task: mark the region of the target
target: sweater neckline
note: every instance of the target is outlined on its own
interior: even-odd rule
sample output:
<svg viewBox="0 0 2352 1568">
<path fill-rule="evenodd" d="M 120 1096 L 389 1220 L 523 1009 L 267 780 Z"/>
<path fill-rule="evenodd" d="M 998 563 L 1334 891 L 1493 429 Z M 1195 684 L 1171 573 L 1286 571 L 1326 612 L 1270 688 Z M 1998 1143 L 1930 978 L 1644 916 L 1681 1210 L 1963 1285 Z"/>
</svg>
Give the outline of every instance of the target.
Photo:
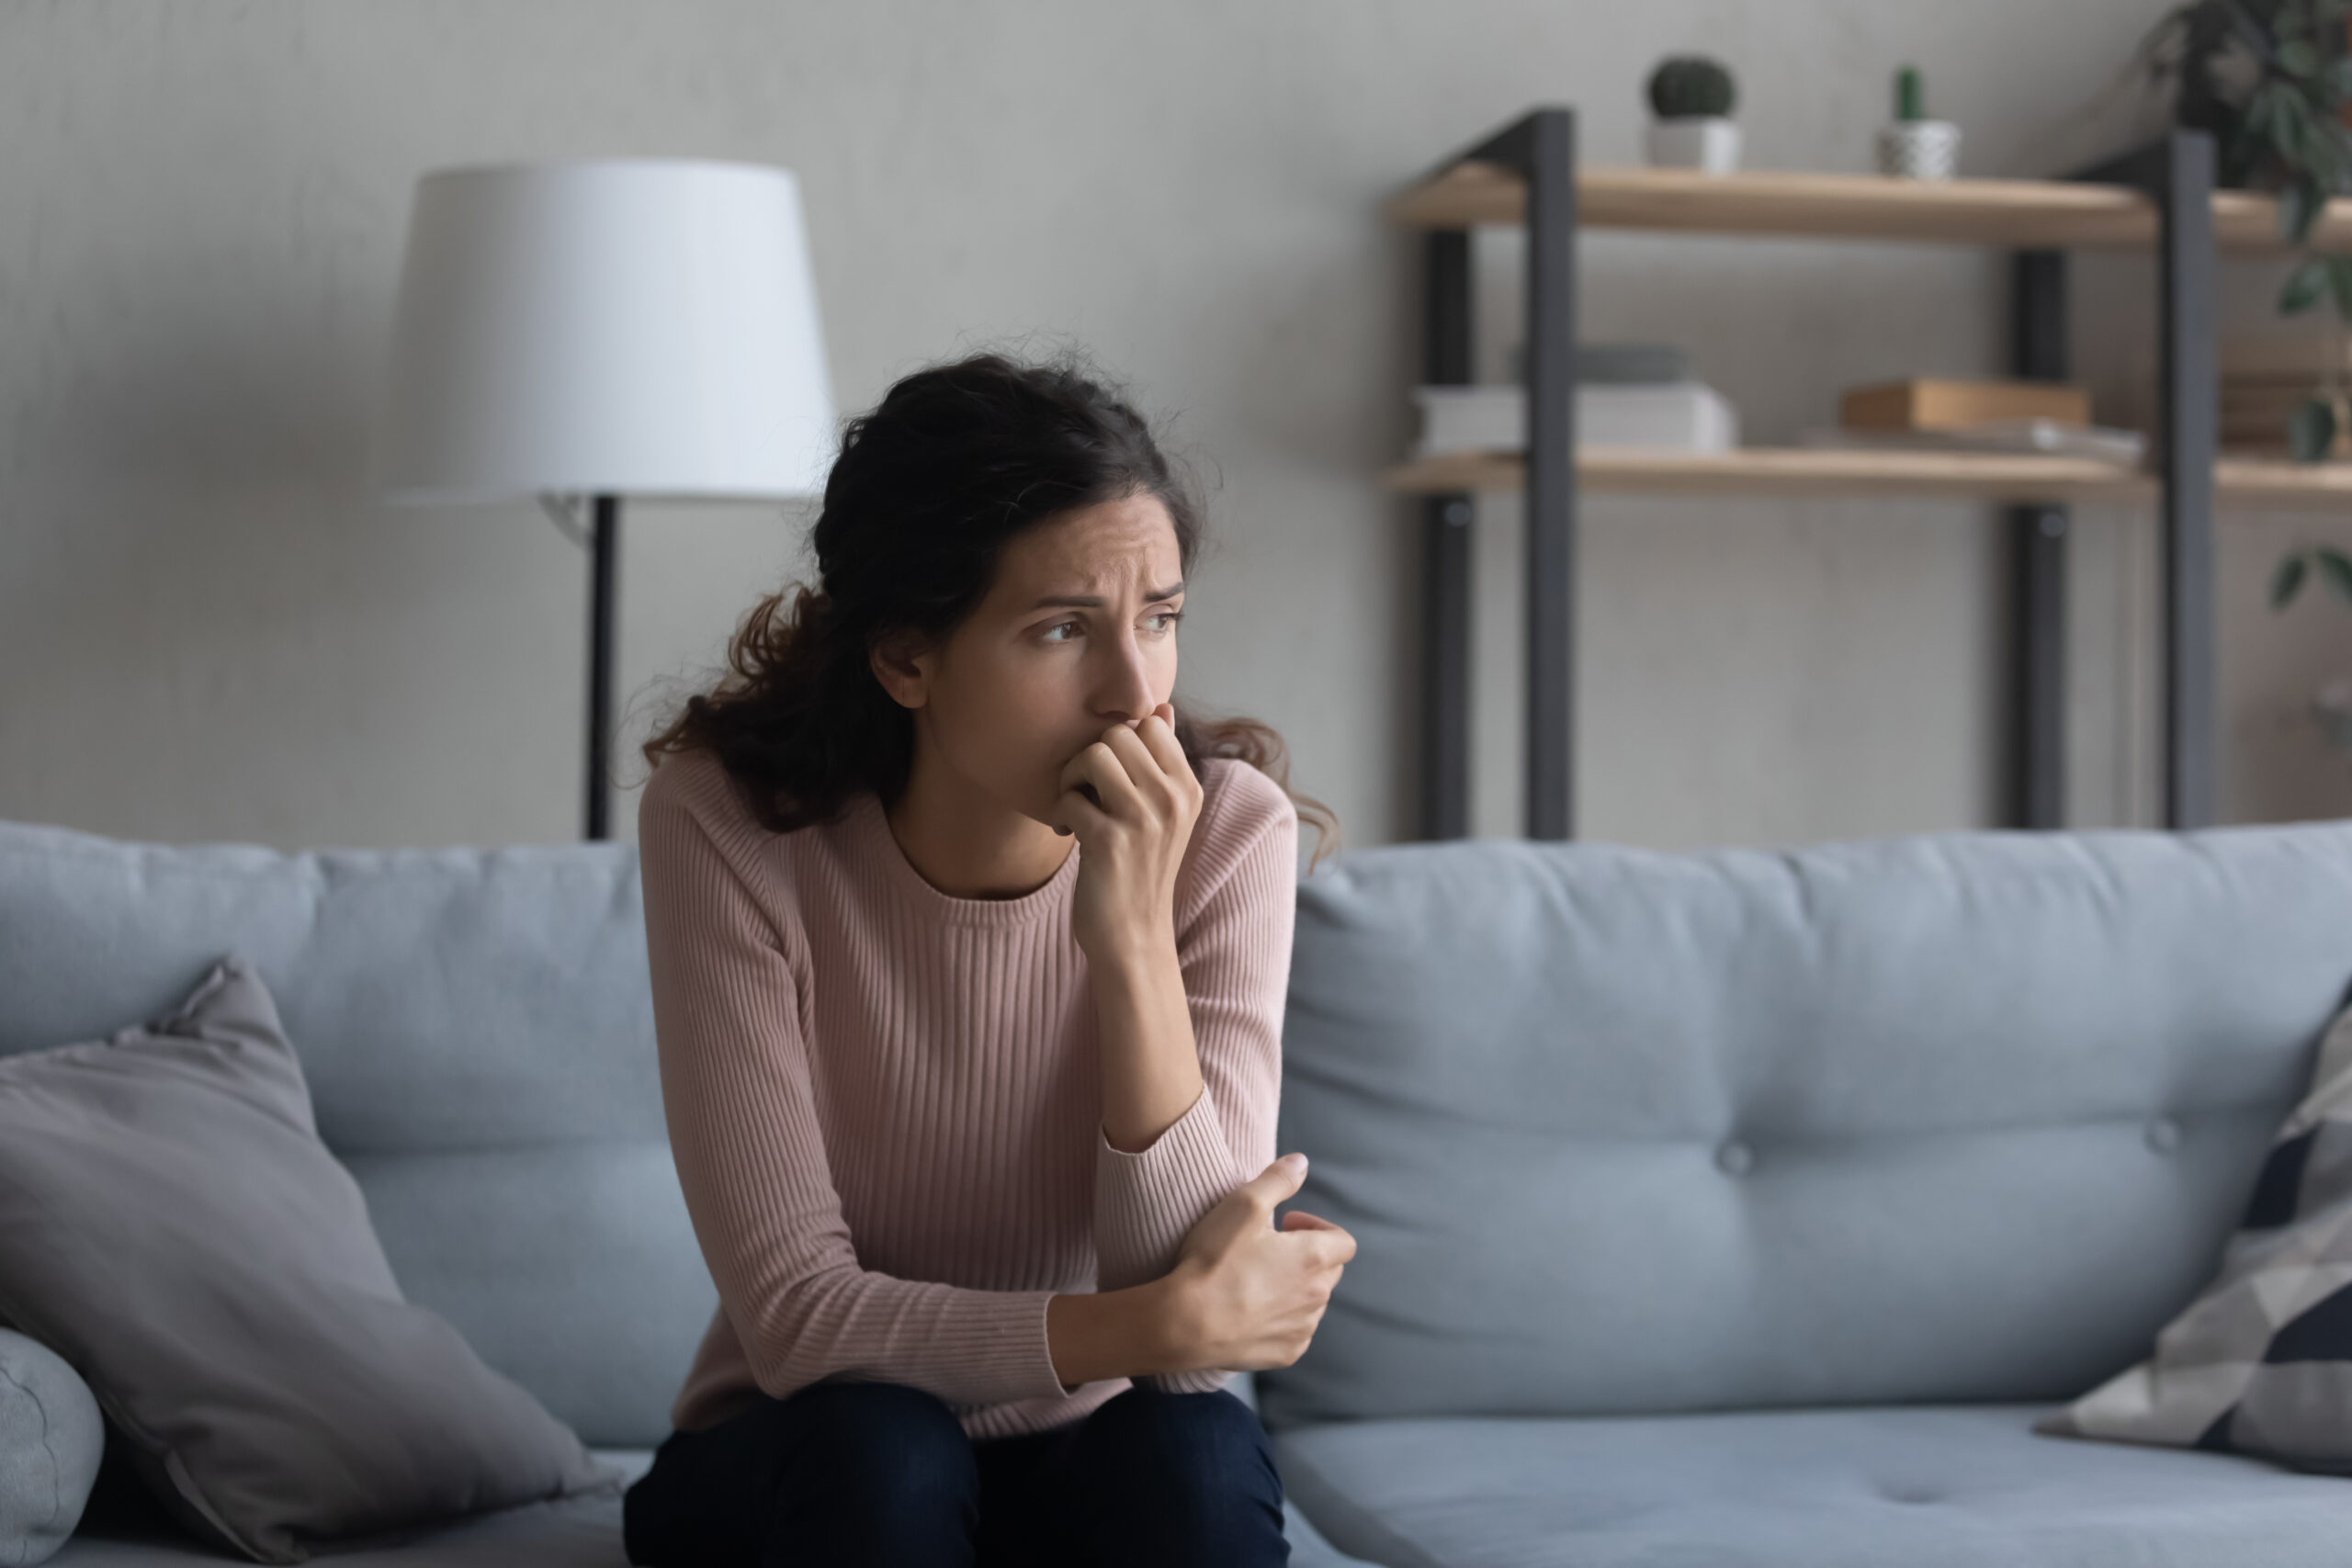
<svg viewBox="0 0 2352 1568">
<path fill-rule="evenodd" d="M 1075 881 L 1081 847 L 1076 844 L 1051 878 L 1023 895 L 1003 898 L 976 898 L 948 895 L 933 885 L 910 863 L 896 839 L 876 792 L 865 789 L 852 798 L 848 822 L 862 850 L 883 867 L 886 879 L 912 905 L 938 918 L 971 925 L 1011 926 L 1038 919 L 1065 905 Z"/>
</svg>

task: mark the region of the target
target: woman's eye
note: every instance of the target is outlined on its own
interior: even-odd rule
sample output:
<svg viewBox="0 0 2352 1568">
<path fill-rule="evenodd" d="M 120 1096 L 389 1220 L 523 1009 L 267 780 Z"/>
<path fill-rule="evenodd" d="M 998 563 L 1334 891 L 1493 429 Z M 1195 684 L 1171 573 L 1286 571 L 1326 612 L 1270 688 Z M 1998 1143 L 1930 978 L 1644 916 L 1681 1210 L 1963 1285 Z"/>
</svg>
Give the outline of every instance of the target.
<svg viewBox="0 0 2352 1568">
<path fill-rule="evenodd" d="M 1056 637 L 1054 634 L 1065 631 L 1076 632 L 1081 625 L 1075 621 L 1068 621 L 1048 626 L 1039 634 L 1045 641 L 1069 640 Z M 1182 611 L 1159 612 L 1149 619 L 1167 623 L 1161 629 L 1162 633 L 1172 632 L 1184 615 Z"/>
</svg>

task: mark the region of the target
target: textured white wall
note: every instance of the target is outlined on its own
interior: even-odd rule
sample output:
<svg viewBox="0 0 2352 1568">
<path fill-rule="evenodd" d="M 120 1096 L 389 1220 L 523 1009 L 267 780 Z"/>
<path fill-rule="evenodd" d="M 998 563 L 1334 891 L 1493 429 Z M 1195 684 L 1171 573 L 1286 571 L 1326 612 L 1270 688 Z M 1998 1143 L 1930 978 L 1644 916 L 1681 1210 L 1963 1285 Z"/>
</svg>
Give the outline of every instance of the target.
<svg viewBox="0 0 2352 1568">
<path fill-rule="evenodd" d="M 1005 339 L 1078 340 L 1132 380 L 1212 477 L 1216 546 L 1197 578 L 1182 688 L 1202 703 L 1269 718 L 1293 741 L 1296 784 L 1339 808 L 1357 846 L 1411 833 L 1415 524 L 1372 479 L 1410 435 L 1403 391 L 1416 364 L 1410 242 L 1378 220 L 1377 202 L 1409 175 L 1538 100 L 1579 105 L 1588 157 L 1638 157 L 1641 76 L 1660 53 L 1702 46 L 1736 65 L 1752 165 L 1860 169 L 1896 62 L 1925 66 L 1932 108 L 1966 123 L 1968 173 L 2044 174 L 2127 137 L 2130 103 L 2081 118 L 2161 6 L 2155 0 L 1989 0 L 1968 7 L 1878 0 L 1547 0 L 783 5 L 700 0 L 17 0 L 0 18 L 0 816 L 145 838 L 320 845 L 561 840 L 576 832 L 584 562 L 530 505 L 411 513 L 375 505 L 360 480 L 409 195 L 419 172 L 447 163 L 550 155 L 691 154 L 780 162 L 801 175 L 839 397 L 853 409 L 925 360 Z M 1776 842 L 1992 821 L 2002 692 L 1999 535 L 1981 508 L 1925 504 L 1595 501 L 1585 537 L 1583 830 L 1651 843 Z M 2001 369 L 2001 260 L 1964 250 L 1594 237 L 1586 244 L 1588 336 L 1677 335 L 1767 441 L 1827 418 L 1838 387 L 1865 377 Z M 2292 716 L 2307 687 L 2352 660 L 2352 613 L 2316 602 L 2271 617 L 2259 581 L 2281 543 L 2336 525 L 2271 517 L 2224 529 L 2228 812 L 2238 818 L 2343 812 L 2352 785 Z M 625 540 L 622 679 L 638 737 L 653 705 L 707 665 L 751 598 L 801 569 L 801 518 L 764 507 L 636 507 Z M 2075 810 L 2085 823 L 2153 819 L 2148 519 L 2086 513 L 2076 583 Z M 1518 830 L 1515 509 L 1490 503 L 1481 518 L 1476 830 Z M 2144 263 L 2102 258 L 2083 267 L 2082 371 L 2124 390 L 2149 329 Z M 2260 322 L 2276 268 L 2232 268 L 2231 310 Z M 1512 258 L 1501 237 L 1483 248 L 1503 330 Z"/>
</svg>

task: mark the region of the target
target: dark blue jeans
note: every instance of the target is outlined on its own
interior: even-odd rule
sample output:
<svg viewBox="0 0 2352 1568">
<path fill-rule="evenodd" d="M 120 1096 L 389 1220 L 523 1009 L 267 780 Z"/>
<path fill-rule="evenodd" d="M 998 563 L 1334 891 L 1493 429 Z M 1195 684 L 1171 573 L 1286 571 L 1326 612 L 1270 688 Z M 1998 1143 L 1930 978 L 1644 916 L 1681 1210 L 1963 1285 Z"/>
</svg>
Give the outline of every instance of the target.
<svg viewBox="0 0 2352 1568">
<path fill-rule="evenodd" d="M 940 1399 L 908 1386 L 877 1382 L 828 1382 L 762 1403 L 701 1432 L 673 1432 L 624 1499 L 624 1544 L 628 1562 L 643 1568 L 830 1568 L 833 1565 L 1117 1564 L 1125 1568 L 1275 1568 L 1287 1562 L 1282 1489 L 1264 1432 L 1251 1409 L 1229 1393 L 1170 1394 L 1132 1386 L 1077 1422 L 1053 1430 L 972 1442 Z"/>
</svg>

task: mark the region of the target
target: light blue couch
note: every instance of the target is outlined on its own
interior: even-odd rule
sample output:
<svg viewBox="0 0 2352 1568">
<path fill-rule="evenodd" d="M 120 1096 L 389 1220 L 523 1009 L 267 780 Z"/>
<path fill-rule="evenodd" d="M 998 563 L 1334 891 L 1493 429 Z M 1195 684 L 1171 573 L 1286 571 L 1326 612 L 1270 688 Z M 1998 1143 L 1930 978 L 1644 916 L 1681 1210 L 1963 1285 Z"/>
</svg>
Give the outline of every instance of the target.
<svg viewBox="0 0 2352 1568">
<path fill-rule="evenodd" d="M 1301 1203 L 1350 1227 L 1361 1247 L 1306 1357 L 1259 1383 L 1288 1492 L 1338 1547 L 1398 1568 L 1514 1564 L 2204 1568 L 2352 1563 L 2352 1484 L 2233 1457 L 2038 1437 L 2030 1422 L 2144 1356 L 2155 1331 L 2211 1279 L 2277 1125 L 2303 1089 L 2320 1032 L 2352 984 L 2352 824 L 2188 834 L 1948 835 L 1763 852 L 1688 854 L 1498 841 L 1375 850 L 1303 886 L 1286 1032 L 1282 1143 L 1314 1158 Z"/>
<path fill-rule="evenodd" d="M 1965 835 L 1690 856 L 1490 840 L 1360 851 L 1301 885 L 1281 1142 L 1314 1156 L 1303 1204 L 1349 1225 L 1363 1246 L 1307 1357 L 1257 1382 L 1294 1504 L 1342 1551 L 1386 1564 L 2339 1564 L 2352 1558 L 2352 1484 L 2241 1460 L 2034 1437 L 2030 1417 L 2122 1368 L 2210 1275 L 2275 1124 L 2300 1092 L 2320 1028 L 2352 984 L 2352 825 L 2191 834 Z M 714 1303 L 664 1145 L 633 851 L 615 845 L 283 854 L 243 846 L 156 847 L 0 822 L 0 1055 L 96 1036 L 173 1006 L 226 948 L 254 960 L 305 1059 L 322 1136 L 358 1177 L 401 1285 L 608 1457 L 642 1467 Z M 590 1499 L 500 1513 L 350 1563 L 618 1565 L 617 1503 Z M 69 1568 L 184 1562 L 194 1547 L 82 1535 L 52 1561 Z M 1301 1565 L 1345 1561 L 1295 1517 Z"/>
</svg>

